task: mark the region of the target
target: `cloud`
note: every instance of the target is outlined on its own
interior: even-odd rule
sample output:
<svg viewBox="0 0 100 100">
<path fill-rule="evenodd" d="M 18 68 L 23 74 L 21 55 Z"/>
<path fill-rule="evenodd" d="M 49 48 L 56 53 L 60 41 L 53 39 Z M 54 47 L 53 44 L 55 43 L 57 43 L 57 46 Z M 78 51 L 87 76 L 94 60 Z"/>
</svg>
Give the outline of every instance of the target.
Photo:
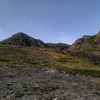
<svg viewBox="0 0 100 100">
<path fill-rule="evenodd" d="M 50 28 L 47 30 L 51 32 L 53 30 Z"/>
<path fill-rule="evenodd" d="M 67 41 L 66 33 L 64 32 L 60 32 L 59 35 L 60 33 L 60 37 L 59 37 L 61 42 L 62 42 L 66 43 Z"/>
<path fill-rule="evenodd" d="M 2 33 L 2 29 L 0 29 L 0 35 Z"/>
<path fill-rule="evenodd" d="M 61 38 L 62 42 L 67 42 L 67 39 L 66 38 L 62 36 Z"/>
<path fill-rule="evenodd" d="M 74 37 L 69 34 L 71 33 L 63 32 L 58 33 L 60 34 L 59 40 L 63 43 L 72 44 L 75 40 L 75 38 Z"/>
<path fill-rule="evenodd" d="M 97 27 L 99 27 L 100 29 L 100 16 L 96 16 L 98 17 L 95 17 L 94 22 L 93 24 Z"/>
<path fill-rule="evenodd" d="M 34 22 L 32 20 L 28 23 L 32 24 Z"/>
<path fill-rule="evenodd" d="M 64 35 L 66 33 L 64 32 L 60 32 L 60 34 Z"/>
</svg>

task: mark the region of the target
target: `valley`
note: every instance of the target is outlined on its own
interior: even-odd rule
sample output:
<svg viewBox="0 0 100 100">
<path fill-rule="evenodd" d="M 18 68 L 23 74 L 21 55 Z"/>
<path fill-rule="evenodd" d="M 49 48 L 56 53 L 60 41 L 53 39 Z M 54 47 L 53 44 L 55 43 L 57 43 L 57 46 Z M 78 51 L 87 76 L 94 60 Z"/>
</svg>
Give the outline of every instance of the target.
<svg viewBox="0 0 100 100">
<path fill-rule="evenodd" d="M 99 48 L 96 48 L 95 53 L 94 52 L 94 48 L 92 51 L 92 49 L 86 52 L 87 51 L 81 49 L 85 44 L 76 49 L 75 46 L 77 43 L 71 45 L 59 43 L 57 44 L 49 43 L 45 43 L 39 39 L 35 39 L 23 33 L 19 33 L 15 34 L 11 37 L 0 42 L 0 100 L 99 100 L 100 98 L 100 61 Z M 98 43 L 96 47 L 98 47 L 100 43 Z M 88 44 L 91 45 L 93 44 Z"/>
</svg>

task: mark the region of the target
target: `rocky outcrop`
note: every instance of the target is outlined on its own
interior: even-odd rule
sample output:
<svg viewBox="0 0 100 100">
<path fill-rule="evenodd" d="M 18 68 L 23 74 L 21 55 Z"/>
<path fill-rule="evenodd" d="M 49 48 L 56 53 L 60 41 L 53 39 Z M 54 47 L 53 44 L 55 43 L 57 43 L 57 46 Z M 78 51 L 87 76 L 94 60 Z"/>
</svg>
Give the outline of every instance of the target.
<svg viewBox="0 0 100 100">
<path fill-rule="evenodd" d="M 89 52 L 95 52 L 95 51 L 99 53 L 100 53 L 100 31 L 98 34 L 91 36 L 86 36 L 86 35 L 81 38 L 77 39 L 72 45 L 70 48 L 70 50 L 75 51 Z"/>
</svg>

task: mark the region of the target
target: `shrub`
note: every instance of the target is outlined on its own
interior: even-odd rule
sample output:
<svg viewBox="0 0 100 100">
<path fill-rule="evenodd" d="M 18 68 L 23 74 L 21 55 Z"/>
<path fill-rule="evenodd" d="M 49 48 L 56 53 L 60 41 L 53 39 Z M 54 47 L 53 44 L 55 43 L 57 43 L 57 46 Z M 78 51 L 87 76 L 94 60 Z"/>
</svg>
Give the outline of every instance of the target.
<svg viewBox="0 0 100 100">
<path fill-rule="evenodd" d="M 21 91 L 17 91 L 16 90 L 15 95 L 16 98 L 20 98 L 25 94 Z"/>
</svg>

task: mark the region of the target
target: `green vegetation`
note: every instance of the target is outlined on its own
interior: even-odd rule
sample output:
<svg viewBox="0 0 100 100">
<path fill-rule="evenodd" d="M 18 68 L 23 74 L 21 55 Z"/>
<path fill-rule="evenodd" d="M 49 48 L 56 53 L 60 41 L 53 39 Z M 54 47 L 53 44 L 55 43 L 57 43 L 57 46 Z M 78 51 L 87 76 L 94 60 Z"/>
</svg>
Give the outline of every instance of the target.
<svg viewBox="0 0 100 100">
<path fill-rule="evenodd" d="M 20 98 L 25 94 L 21 91 L 17 91 L 16 90 L 15 95 L 16 98 Z"/>
<path fill-rule="evenodd" d="M 89 75 L 93 77 L 100 77 L 100 70 L 86 69 L 83 68 L 83 69 L 69 68 L 63 67 L 59 66 L 61 67 L 56 67 L 58 70 L 62 70 L 67 72 L 68 73 L 75 75 L 79 74 L 82 75 L 88 76 Z"/>
<path fill-rule="evenodd" d="M 10 73 L 12 72 L 6 74 L 6 76 L 10 78 L 17 77 L 17 74 L 15 73 Z"/>
<path fill-rule="evenodd" d="M 56 52 L 54 49 L 48 48 L 31 47 L 19 46 L 15 46 L 9 45 L 11 46 L 5 45 L 1 45 L 0 48 L 0 65 L 1 67 L 5 66 L 18 67 L 50 67 L 65 71 L 73 74 L 78 74 L 76 73 L 80 74 L 89 75 L 93 76 L 100 77 L 100 66 L 99 66 L 100 64 L 94 64 L 84 59 L 84 60 L 80 58 L 68 55 L 64 55 Z M 11 77 L 16 76 L 16 74 L 12 73 L 8 73 L 8 76 Z"/>
</svg>

